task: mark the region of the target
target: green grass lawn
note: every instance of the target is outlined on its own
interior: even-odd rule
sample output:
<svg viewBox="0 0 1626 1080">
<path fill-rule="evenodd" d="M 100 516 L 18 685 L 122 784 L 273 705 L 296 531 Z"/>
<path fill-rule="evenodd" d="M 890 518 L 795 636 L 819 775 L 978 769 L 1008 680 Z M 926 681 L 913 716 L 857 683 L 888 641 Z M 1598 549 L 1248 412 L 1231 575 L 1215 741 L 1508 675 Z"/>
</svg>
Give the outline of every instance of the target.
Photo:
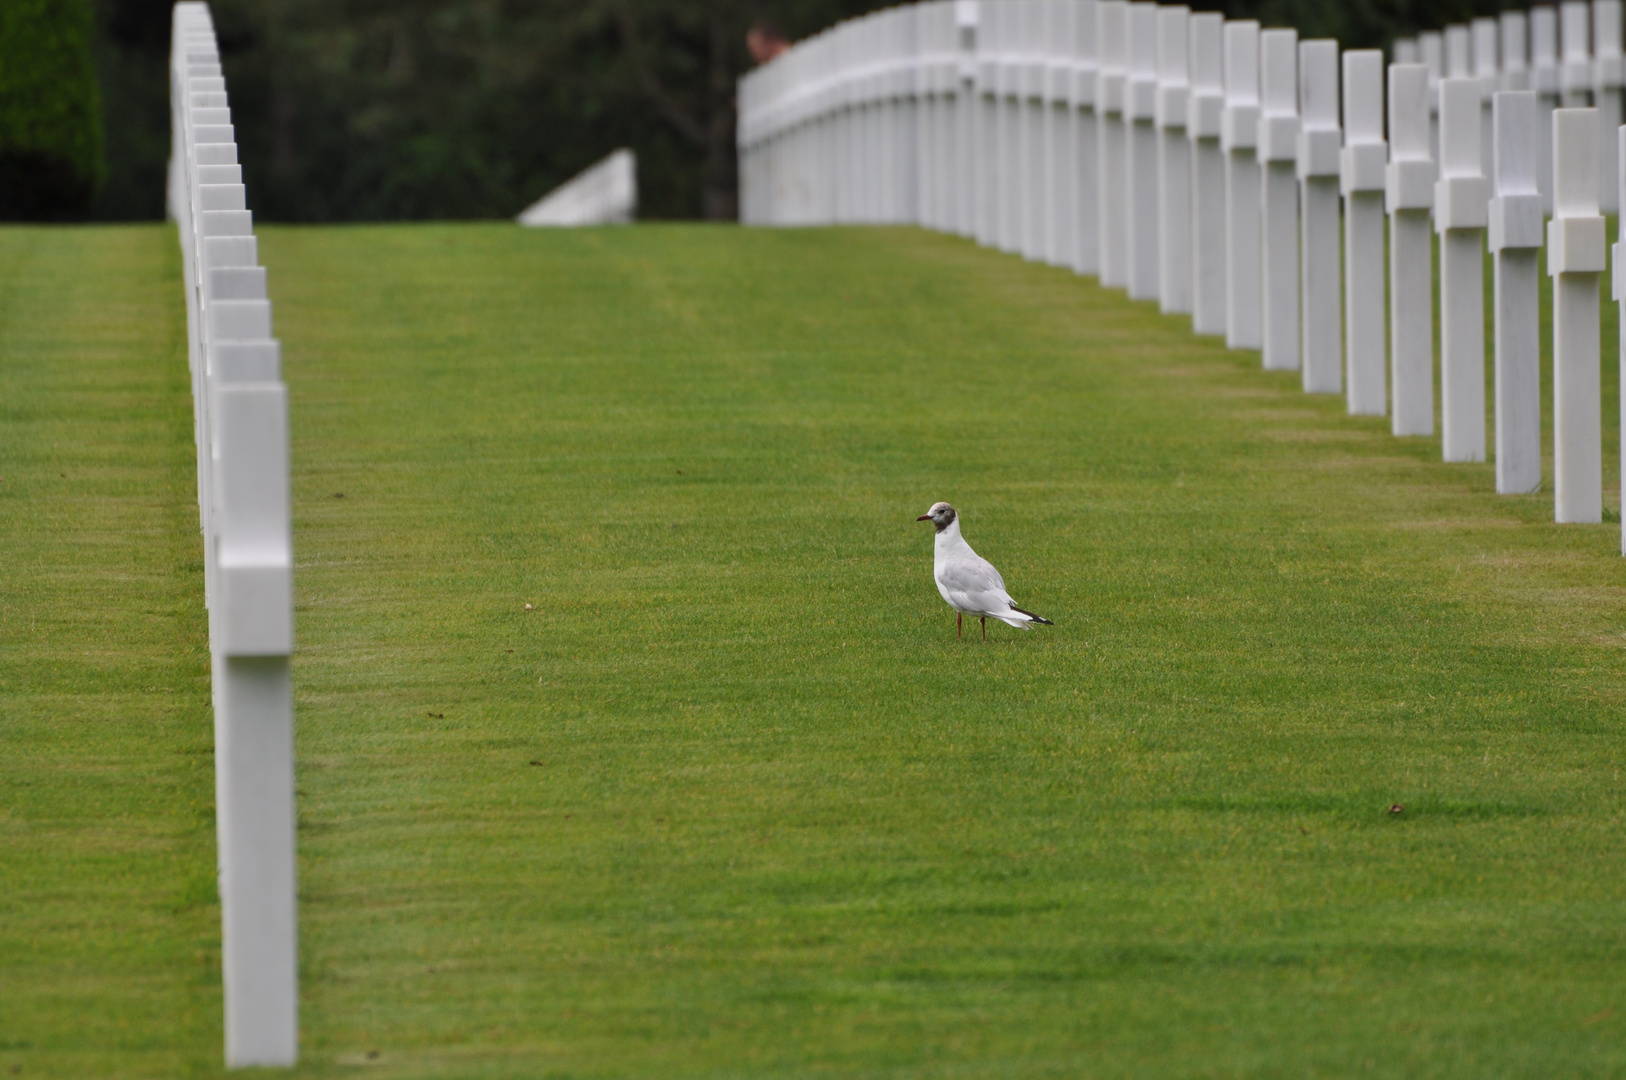
<svg viewBox="0 0 1626 1080">
<path fill-rule="evenodd" d="M 1437 439 L 1400 440 L 1236 352 L 1074 276 L 913 230 L 760 231 L 682 226 L 573 231 L 473 225 L 262 230 L 293 404 L 304 1075 L 567 1077 L 1616 1077 L 1626 1070 L 1626 575 L 1618 525 L 1554 527 L 1550 495 L 1496 497 L 1491 465 L 1442 465 Z M 220 1054 L 207 676 L 178 267 L 172 232 L 159 229 L 0 231 L 0 1073 L 69 1076 L 212 1075 Z M 960 641 L 931 580 L 931 528 L 913 519 L 939 498 L 960 508 L 967 538 L 1054 627 Z M 1614 316 L 1605 334 L 1606 483 L 1618 486 Z"/>
</svg>

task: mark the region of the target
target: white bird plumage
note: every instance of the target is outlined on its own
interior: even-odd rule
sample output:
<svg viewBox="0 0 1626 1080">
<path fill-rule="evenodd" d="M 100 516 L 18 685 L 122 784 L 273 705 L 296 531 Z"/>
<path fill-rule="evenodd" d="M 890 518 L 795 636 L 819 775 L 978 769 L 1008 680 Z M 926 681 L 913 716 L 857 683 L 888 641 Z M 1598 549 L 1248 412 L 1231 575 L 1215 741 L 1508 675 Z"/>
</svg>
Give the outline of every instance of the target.
<svg viewBox="0 0 1626 1080">
<path fill-rule="evenodd" d="M 986 639 L 986 618 L 992 617 L 1025 631 L 1034 623 L 1053 625 L 1049 620 L 1019 608 L 1006 590 L 1002 577 L 995 567 L 977 554 L 963 538 L 957 512 L 947 502 L 937 502 L 917 521 L 932 521 L 936 530 L 934 561 L 934 579 L 945 602 L 958 613 L 960 630 L 963 634 L 963 615 L 970 614 L 983 620 L 983 634 Z"/>
</svg>

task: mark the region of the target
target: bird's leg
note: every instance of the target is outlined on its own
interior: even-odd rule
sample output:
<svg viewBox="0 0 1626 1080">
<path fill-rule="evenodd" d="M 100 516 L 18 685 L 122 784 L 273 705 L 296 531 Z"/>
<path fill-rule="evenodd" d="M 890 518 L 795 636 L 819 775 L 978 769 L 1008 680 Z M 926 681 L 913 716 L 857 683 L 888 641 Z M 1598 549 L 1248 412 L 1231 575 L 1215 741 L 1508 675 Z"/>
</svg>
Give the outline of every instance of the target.
<svg viewBox="0 0 1626 1080">
<path fill-rule="evenodd" d="M 963 640 L 963 613 L 957 613 L 957 640 Z"/>
<path fill-rule="evenodd" d="M 985 642 L 987 638 L 986 631 L 986 617 L 981 617 L 982 631 L 982 640 Z"/>
</svg>

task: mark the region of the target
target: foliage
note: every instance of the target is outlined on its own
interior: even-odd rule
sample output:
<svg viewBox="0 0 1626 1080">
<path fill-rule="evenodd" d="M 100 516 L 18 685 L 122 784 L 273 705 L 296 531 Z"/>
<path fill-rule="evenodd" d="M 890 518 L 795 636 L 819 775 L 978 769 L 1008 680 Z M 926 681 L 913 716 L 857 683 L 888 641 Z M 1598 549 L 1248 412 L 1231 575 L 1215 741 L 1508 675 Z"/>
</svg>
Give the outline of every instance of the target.
<svg viewBox="0 0 1626 1080">
<path fill-rule="evenodd" d="M 772 17 L 793 33 L 809 32 L 866 4 L 849 0 L 520 0 L 214 0 L 215 15 L 252 206 L 263 219 L 307 221 L 508 216 L 616 148 L 629 145 L 638 153 L 642 217 L 733 217 L 735 212 L 734 82 L 747 65 L 744 34 L 757 20 Z M 138 76 L 160 86 L 169 25 L 168 7 L 154 0 L 102 0 L 104 80 L 131 88 Z M 160 212 L 166 107 L 143 87 L 134 95 L 110 96 L 110 110 L 142 108 L 148 134 L 119 140 L 115 161 L 139 173 L 140 209 L 125 192 L 111 193 L 102 208 L 108 216 L 146 216 Z"/>
<path fill-rule="evenodd" d="M 86 0 L 6 0 L 0 7 L 0 218 L 20 219 L 62 216 L 83 209 L 104 179 L 101 106 L 91 53 L 93 24 Z"/>
<path fill-rule="evenodd" d="M 749 63 L 742 40 L 749 25 L 773 20 L 795 38 L 882 4 L 877 0 L 273 0 L 214 0 L 252 204 L 262 219 L 306 221 L 411 218 L 507 217 L 615 148 L 628 145 L 638 152 L 643 217 L 730 217 L 734 211 L 733 84 Z M 161 215 L 168 118 L 165 67 L 170 23 L 168 0 L 97 0 L 101 31 L 98 47 L 113 177 L 94 209 L 98 217 L 135 218 Z M 1385 46 L 1394 36 L 1509 7 L 1504 0 L 1229 0 L 1227 14 L 1298 27 L 1306 37 L 1335 36 L 1348 47 Z"/>
</svg>

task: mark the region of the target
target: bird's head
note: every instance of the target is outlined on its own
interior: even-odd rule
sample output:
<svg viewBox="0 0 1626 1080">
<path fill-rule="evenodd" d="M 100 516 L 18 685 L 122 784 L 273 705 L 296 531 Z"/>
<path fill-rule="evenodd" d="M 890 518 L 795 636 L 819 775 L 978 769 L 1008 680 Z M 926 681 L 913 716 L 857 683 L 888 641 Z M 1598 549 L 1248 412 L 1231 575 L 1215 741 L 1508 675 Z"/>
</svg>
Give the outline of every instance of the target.
<svg viewBox="0 0 1626 1080">
<path fill-rule="evenodd" d="M 937 502 L 930 508 L 926 514 L 920 516 L 916 521 L 931 521 L 934 525 L 936 530 L 940 532 L 949 527 L 956 519 L 956 512 L 952 506 L 945 502 Z"/>
</svg>

